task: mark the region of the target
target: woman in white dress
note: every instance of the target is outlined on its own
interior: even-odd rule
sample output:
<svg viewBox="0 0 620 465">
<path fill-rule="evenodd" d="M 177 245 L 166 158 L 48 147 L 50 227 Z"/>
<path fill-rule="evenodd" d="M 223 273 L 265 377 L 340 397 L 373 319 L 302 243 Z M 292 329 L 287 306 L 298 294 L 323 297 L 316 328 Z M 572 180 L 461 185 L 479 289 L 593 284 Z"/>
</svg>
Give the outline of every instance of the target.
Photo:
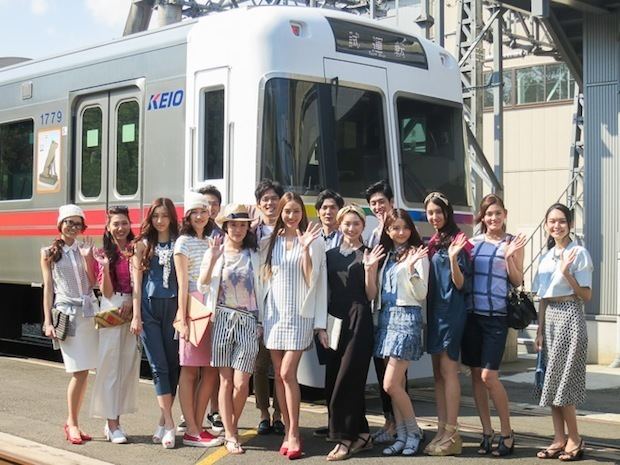
<svg viewBox="0 0 620 465">
<path fill-rule="evenodd" d="M 318 224 L 309 225 L 301 196 L 287 191 L 280 200 L 278 207 L 278 218 L 273 233 L 264 247 L 265 258 L 264 265 L 265 292 L 266 296 L 264 317 L 258 319 L 264 323 L 264 339 L 266 348 L 270 350 L 274 366 L 277 395 L 286 429 L 280 453 L 292 460 L 302 457 L 302 447 L 299 429 L 300 390 L 297 378 L 297 371 L 302 354 L 311 344 L 315 330 L 323 347 L 328 347 L 326 328 L 327 305 L 325 251 L 323 241 L 316 241 L 321 229 Z"/>
<path fill-rule="evenodd" d="M 77 236 L 86 229 L 85 216 L 81 208 L 72 204 L 60 206 L 57 224 L 60 235 L 50 246 L 42 249 L 40 261 L 44 284 L 43 300 L 44 320 L 43 329 L 46 336 L 52 338 L 60 346 L 66 371 L 72 375 L 67 391 L 68 415 L 64 428 L 65 438 L 72 444 L 80 444 L 93 438 L 79 430 L 78 417 L 87 387 L 88 371 L 97 368 L 98 335 L 95 329 L 93 318 L 96 308 L 96 301 L 92 289 L 95 279 L 93 268 L 92 239 L 87 237 L 82 245 L 77 243 Z M 69 316 L 69 328 L 65 340 L 58 340 L 52 317 L 52 308 L 61 313 Z"/>
</svg>

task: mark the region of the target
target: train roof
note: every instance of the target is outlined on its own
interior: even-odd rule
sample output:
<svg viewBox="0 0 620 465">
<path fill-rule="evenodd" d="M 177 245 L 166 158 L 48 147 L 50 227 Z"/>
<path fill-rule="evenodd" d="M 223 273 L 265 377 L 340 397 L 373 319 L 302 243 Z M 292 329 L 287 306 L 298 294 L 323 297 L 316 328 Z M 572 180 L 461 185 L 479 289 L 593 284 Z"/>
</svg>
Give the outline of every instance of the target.
<svg viewBox="0 0 620 465">
<path fill-rule="evenodd" d="M 313 22 L 328 17 L 338 18 L 351 22 L 417 37 L 423 44 L 427 52 L 434 49 L 439 52 L 442 48 L 424 38 L 361 16 L 335 10 L 292 6 L 248 6 L 222 12 L 214 13 L 197 19 L 187 20 L 167 26 L 115 39 L 102 43 L 8 66 L 0 69 L 0 85 L 44 75 L 61 70 L 84 66 L 93 63 L 138 54 L 150 50 L 184 44 L 188 42 L 188 37 L 194 28 L 206 29 L 217 20 L 220 27 L 222 21 L 229 21 L 231 34 L 242 34 L 248 30 L 261 29 L 261 23 L 268 27 L 275 22 L 295 20 Z"/>
</svg>

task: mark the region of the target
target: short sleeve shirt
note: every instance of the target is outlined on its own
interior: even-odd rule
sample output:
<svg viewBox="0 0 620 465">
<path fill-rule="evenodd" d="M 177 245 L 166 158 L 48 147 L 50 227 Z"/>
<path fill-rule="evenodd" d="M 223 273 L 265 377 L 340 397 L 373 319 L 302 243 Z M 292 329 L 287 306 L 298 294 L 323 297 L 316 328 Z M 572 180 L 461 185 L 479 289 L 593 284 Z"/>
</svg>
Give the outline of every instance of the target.
<svg viewBox="0 0 620 465">
<path fill-rule="evenodd" d="M 197 283 L 200 273 L 200 267 L 204 254 L 209 247 L 207 239 L 201 239 L 197 237 L 186 235 L 182 235 L 175 241 L 174 251 L 174 255 L 183 255 L 187 257 L 188 261 L 188 273 L 189 293 L 197 291 Z"/>
<path fill-rule="evenodd" d="M 566 279 L 561 273 L 560 268 L 562 257 L 570 253 L 573 248 L 577 250 L 576 258 L 570 267 L 570 272 L 578 283 L 580 287 L 586 287 L 591 288 L 592 282 L 593 263 L 590 255 L 586 249 L 573 241 L 563 250 L 558 249 L 555 247 L 549 250 L 540 257 L 538 268 L 533 285 L 533 291 L 541 298 L 549 298 L 573 295 L 574 291 Z"/>
</svg>

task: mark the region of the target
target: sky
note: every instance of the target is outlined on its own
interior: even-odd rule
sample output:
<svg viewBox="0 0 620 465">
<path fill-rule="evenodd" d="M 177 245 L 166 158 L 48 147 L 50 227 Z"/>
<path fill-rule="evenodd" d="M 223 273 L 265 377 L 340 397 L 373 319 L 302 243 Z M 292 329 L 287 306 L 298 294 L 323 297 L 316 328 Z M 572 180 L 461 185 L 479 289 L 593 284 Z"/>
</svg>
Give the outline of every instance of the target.
<svg viewBox="0 0 620 465">
<path fill-rule="evenodd" d="M 132 0 L 0 0 L 0 57 L 15 56 L 30 58 L 39 58 L 121 37 Z"/>
</svg>

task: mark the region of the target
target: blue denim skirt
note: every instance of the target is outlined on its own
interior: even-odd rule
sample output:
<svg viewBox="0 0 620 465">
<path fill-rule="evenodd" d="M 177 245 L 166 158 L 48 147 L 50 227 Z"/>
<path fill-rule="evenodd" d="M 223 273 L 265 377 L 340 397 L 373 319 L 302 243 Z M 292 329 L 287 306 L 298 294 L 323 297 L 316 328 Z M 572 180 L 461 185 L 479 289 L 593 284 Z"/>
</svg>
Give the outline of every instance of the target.
<svg viewBox="0 0 620 465">
<path fill-rule="evenodd" d="M 423 323 L 423 319 L 421 307 L 417 306 L 399 307 L 401 306 L 388 306 L 381 309 L 378 316 L 378 324 L 375 330 L 375 343 L 373 355 L 378 358 L 386 358 L 391 357 L 403 360 L 419 360 L 423 353 L 422 339 Z"/>
</svg>

